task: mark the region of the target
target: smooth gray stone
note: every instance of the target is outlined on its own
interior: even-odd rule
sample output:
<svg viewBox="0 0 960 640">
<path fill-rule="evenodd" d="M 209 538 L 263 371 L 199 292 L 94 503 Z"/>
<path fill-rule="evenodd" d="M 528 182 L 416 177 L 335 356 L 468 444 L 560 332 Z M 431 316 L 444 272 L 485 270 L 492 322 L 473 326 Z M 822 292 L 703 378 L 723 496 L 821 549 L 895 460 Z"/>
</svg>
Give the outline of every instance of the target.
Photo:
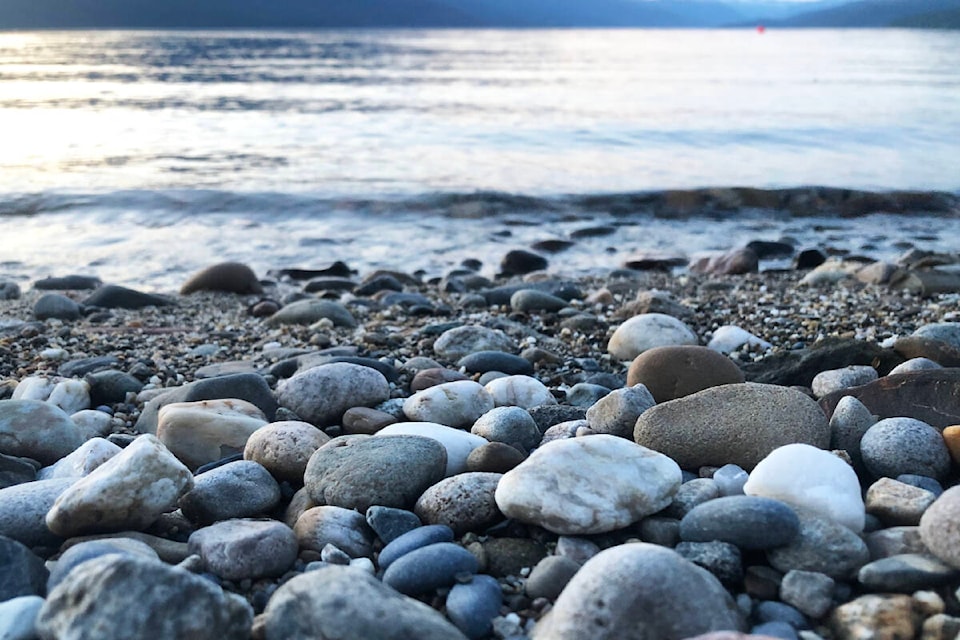
<svg viewBox="0 0 960 640">
<path fill-rule="evenodd" d="M 366 520 L 371 529 L 375 532 L 382 542 L 387 545 L 406 533 L 422 526 L 422 522 L 416 514 L 407 510 L 376 505 L 370 507 L 366 512 Z"/>
<path fill-rule="evenodd" d="M 498 442 L 510 445 L 518 445 L 525 451 L 529 451 L 539 444 L 542 436 L 536 423 L 527 411 L 521 407 L 511 406 L 503 406 L 491 409 L 476 420 L 470 430 L 474 435 L 478 435 L 492 442 Z"/>
<path fill-rule="evenodd" d="M 944 491 L 943 486 L 935 479 L 928 476 L 913 474 L 902 474 L 896 478 L 897 481 L 923 489 L 932 493 L 938 498 Z"/>
<path fill-rule="evenodd" d="M 351 567 L 330 566 L 297 576 L 280 586 L 270 599 L 263 614 L 262 622 L 266 640 L 315 640 L 319 638 L 334 638 L 345 640 L 464 640 L 466 636 L 434 609 L 414 599 L 401 595 L 366 572 Z"/>
<path fill-rule="evenodd" d="M 37 470 L 37 466 L 31 463 L 29 459 L 15 456 L 11 456 L 4 454 L 0 454 L 0 490 L 17 485 L 29 482 L 36 480 Z"/>
<path fill-rule="evenodd" d="M 929 555 L 913 554 L 902 554 L 876 560 L 863 566 L 858 573 L 858 580 L 864 588 L 876 592 L 912 593 L 916 591 L 935 588 L 949 583 L 960 574 L 957 570 Z"/>
<path fill-rule="evenodd" d="M 726 496 L 743 495 L 743 488 L 750 475 L 746 471 L 737 465 L 731 464 L 726 464 L 715 471 L 713 475 L 713 479 L 716 484 L 721 496 Z"/>
<path fill-rule="evenodd" d="M 118 370 L 104 370 L 87 374 L 84 379 L 90 386 L 90 396 L 91 406 L 124 402 L 127 393 L 139 393 L 144 385 L 141 381 L 129 374 Z"/>
<path fill-rule="evenodd" d="M 285 306 L 267 319 L 266 323 L 270 326 L 276 326 L 288 324 L 310 325 L 322 319 L 328 319 L 336 326 L 348 328 L 354 328 L 358 325 L 353 315 L 340 303 L 328 300 L 321 300 L 312 298 L 295 301 Z"/>
<path fill-rule="evenodd" d="M 91 540 L 79 543 L 70 547 L 61 554 L 49 576 L 46 587 L 48 592 L 53 590 L 58 584 L 64 580 L 71 571 L 84 562 L 107 555 L 114 554 L 133 556 L 138 556 L 159 561 L 157 553 L 150 547 L 141 541 L 133 539 L 113 538 L 114 539 Z"/>
<path fill-rule="evenodd" d="M 68 321 L 79 319 L 82 314 L 81 306 L 76 302 L 65 295 L 53 293 L 47 293 L 40 297 L 35 303 L 33 309 L 33 313 L 36 319 L 40 320 L 55 319 Z"/>
<path fill-rule="evenodd" d="M 111 309 L 120 308 L 134 310 L 152 306 L 169 306 L 175 304 L 173 300 L 164 296 L 149 294 L 116 285 L 105 285 L 98 288 L 83 301 L 84 305 Z"/>
<path fill-rule="evenodd" d="M 800 529 L 800 522 L 795 511 L 784 503 L 774 499 L 752 496 L 729 496 L 711 500 L 696 506 L 680 521 L 680 538 L 686 541 L 708 542 L 714 540 L 728 542 L 744 549 L 769 549 L 788 544 L 796 538 Z"/>
<path fill-rule="evenodd" d="M 449 542 L 442 542 L 425 546 L 403 555 L 392 563 L 383 575 L 383 583 L 406 595 L 416 595 L 430 592 L 438 588 L 453 585 L 460 574 L 472 574 L 477 572 L 479 565 L 475 556 L 459 545 Z"/>
<path fill-rule="evenodd" d="M 903 474 L 925 475 L 937 479 L 943 479 L 948 476 L 951 466 L 951 457 L 941 434 L 940 430 L 922 421 L 911 418 L 898 417 L 881 420 L 869 428 L 861 440 L 861 455 L 868 470 L 875 476 L 880 477 L 885 476 L 894 478 Z"/>
<path fill-rule="evenodd" d="M 18 300 L 21 296 L 21 290 L 19 286 L 16 282 L 8 280 L 0 280 L 0 300 Z"/>
<path fill-rule="evenodd" d="M 632 440 L 634 429 L 639 417 L 646 411 L 655 406 L 656 402 L 647 388 L 641 384 L 633 386 L 615 390 L 603 397 L 587 410 L 586 419 L 591 429 L 598 433 L 610 434 Z"/>
<path fill-rule="evenodd" d="M 707 570 L 719 579 L 723 584 L 737 587 L 743 583 L 743 570 L 741 552 L 736 546 L 726 542 L 713 541 L 711 542 L 681 542 L 675 547 L 675 551 L 686 559 Z"/>
<path fill-rule="evenodd" d="M 751 628 L 750 634 L 754 636 L 761 636 L 774 638 L 778 638 L 784 640 L 798 640 L 799 636 L 795 628 L 786 622 L 778 621 L 762 623 Z"/>
<path fill-rule="evenodd" d="M 251 517 L 266 514 L 279 504 L 282 492 L 277 482 L 265 467 L 253 461 L 239 460 L 224 465 L 195 476 L 193 488 L 180 498 L 179 505 L 184 515 L 192 521 L 204 525 L 228 519 Z"/>
<path fill-rule="evenodd" d="M 188 544 L 190 553 L 200 555 L 206 569 L 224 579 L 236 581 L 247 579 L 274 578 L 282 575 L 292 567 L 297 559 L 298 543 L 294 532 L 283 523 L 272 520 L 232 519 L 196 530 L 190 537 Z"/>
<path fill-rule="evenodd" d="M 21 596 L 36 595 L 44 595 L 46 591 L 46 583 L 49 575 L 42 559 L 37 556 L 22 544 L 10 538 L 0 536 L 0 602 Z"/>
<path fill-rule="evenodd" d="M 455 584 L 446 598 L 446 612 L 451 621 L 471 640 L 480 640 L 489 636 L 492 630 L 492 620 L 499 615 L 503 599 L 501 587 L 496 579 L 487 575 L 475 575 L 470 582 Z"/>
<path fill-rule="evenodd" d="M 40 596 L 22 596 L 0 603 L 0 637 L 4 640 L 37 640 L 38 638 L 35 627 L 35 622 L 44 601 Z"/>
<path fill-rule="evenodd" d="M 36 623 L 43 638 L 68 638 L 108 640 L 129 640 L 133 638 L 150 638 L 154 640 L 181 640 L 187 638 L 215 638 L 219 640 L 248 640 L 253 619 L 252 609 L 242 597 L 226 593 L 210 581 L 187 571 L 157 561 L 122 555 L 108 555 L 84 563 L 73 570 L 48 596 Z"/>
<path fill-rule="evenodd" d="M 453 530 L 447 525 L 438 524 L 422 526 L 412 530 L 398 537 L 384 547 L 379 556 L 378 563 L 381 570 L 386 570 L 392 563 L 406 554 L 423 547 L 442 542 L 451 542 L 455 539 Z"/>
<path fill-rule="evenodd" d="M 510 375 L 532 375 L 534 371 L 533 365 L 523 357 L 500 351 L 489 350 L 475 352 L 465 356 L 457 362 L 457 368 L 464 368 L 471 373 L 483 373 L 494 371 Z"/>
<path fill-rule="evenodd" d="M 681 519 L 697 506 L 719 497 L 720 493 L 718 485 L 712 478 L 695 478 L 682 484 L 675 495 L 672 503 L 661 512 L 663 516 Z"/>
<path fill-rule="evenodd" d="M 58 546 L 64 539 L 52 533 L 45 523 L 46 515 L 60 495 L 66 491 L 77 480 L 72 478 L 45 480 L 21 484 L 0 490 L 0 535 L 14 539 L 29 547 L 44 546 Z"/>
<path fill-rule="evenodd" d="M 84 439 L 78 427 L 63 410 L 52 404 L 35 400 L 0 400 L 0 452 L 7 455 L 27 457 L 49 466 L 68 455 L 84 443 Z"/>
<path fill-rule="evenodd" d="M 566 395 L 566 400 L 568 404 L 578 407 L 582 407 L 588 409 L 605 396 L 611 393 L 611 389 L 602 385 L 583 382 L 574 385 L 567 390 Z"/>
<path fill-rule="evenodd" d="M 512 309 L 516 311 L 532 313 L 545 312 L 557 312 L 567 307 L 569 303 L 563 299 L 546 292 L 533 289 L 520 289 L 514 293 L 510 298 L 510 305 Z"/>
<path fill-rule="evenodd" d="M 55 277 L 49 277 L 36 280 L 33 284 L 33 288 L 39 290 L 91 290 L 101 286 L 102 282 L 99 277 L 71 274 L 71 275 Z"/>
<path fill-rule="evenodd" d="M 579 570 L 581 565 L 568 557 L 557 555 L 544 557 L 532 570 L 524 586 L 526 594 L 531 598 L 535 599 L 541 597 L 553 600 L 557 598 L 567 584 Z"/>
<path fill-rule="evenodd" d="M 773 567 L 784 573 L 793 569 L 820 572 L 838 580 L 846 580 L 853 576 L 870 558 L 866 544 L 858 535 L 848 528 L 836 522 L 799 509 L 800 533 L 788 544 L 766 550 L 768 560 Z"/>
<path fill-rule="evenodd" d="M 390 382 L 398 382 L 399 374 L 395 367 L 373 358 L 362 357 L 354 355 L 305 354 L 296 358 L 297 368 L 291 375 L 320 366 L 341 363 L 355 364 L 373 369 L 379 372 Z M 289 375 L 279 377 L 291 377 Z"/>
<path fill-rule="evenodd" d="M 791 606 L 782 602 L 770 601 L 762 601 L 754 608 L 754 614 L 757 620 L 762 623 L 771 622 L 782 622 L 788 624 L 796 629 L 807 629 L 811 625 L 802 612 Z"/>
<path fill-rule="evenodd" d="M 543 405 L 538 407 L 534 407 L 528 410 L 541 432 L 544 433 L 551 427 L 558 424 L 575 420 L 585 420 L 587 408 L 581 407 L 577 407 L 565 405 Z"/>
<path fill-rule="evenodd" d="M 119 358 L 111 355 L 107 356 L 97 356 L 72 360 L 66 362 L 60 365 L 58 369 L 58 375 L 68 378 L 78 378 L 94 372 L 107 369 L 121 365 Z"/>
<path fill-rule="evenodd" d="M 780 586 L 780 597 L 783 602 L 794 607 L 802 613 L 814 619 L 819 619 L 825 615 L 832 605 L 835 581 L 823 573 L 793 570 L 785 573 Z"/>
</svg>

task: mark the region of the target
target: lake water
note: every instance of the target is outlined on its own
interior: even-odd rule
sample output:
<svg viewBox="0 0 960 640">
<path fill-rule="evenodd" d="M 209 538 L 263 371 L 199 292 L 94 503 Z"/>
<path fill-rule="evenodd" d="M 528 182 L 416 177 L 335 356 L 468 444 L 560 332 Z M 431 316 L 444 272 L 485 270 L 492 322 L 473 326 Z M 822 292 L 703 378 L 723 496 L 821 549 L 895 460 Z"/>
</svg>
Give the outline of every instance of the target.
<svg viewBox="0 0 960 640">
<path fill-rule="evenodd" d="M 0 32 L 0 274 L 26 279 L 44 272 L 87 271 L 116 282 L 151 287 L 171 286 L 184 272 L 218 259 L 242 259 L 259 267 L 314 266 L 342 258 L 360 267 L 383 266 L 439 270 L 470 254 L 485 258 L 504 247 L 610 220 L 602 211 L 580 211 L 562 196 L 737 185 L 774 188 L 816 184 L 861 189 L 960 190 L 960 32 L 891 30 L 703 31 L 444 31 L 158 32 Z M 775 236 L 797 231 L 794 220 L 745 218 L 718 233 L 715 223 L 624 223 L 620 236 L 581 244 L 565 261 L 570 268 L 586 269 L 616 262 L 609 254 L 641 248 L 711 249 L 749 235 Z M 542 209 L 564 209 L 538 228 L 511 226 L 512 235 L 493 235 L 478 190 L 537 198 L 550 206 L 519 208 L 515 217 L 537 219 Z M 451 218 L 449 202 L 471 198 L 472 215 Z M 943 248 L 950 249 L 952 223 L 945 222 Z M 921 235 L 928 222 L 910 221 Z M 847 235 L 867 233 L 852 226 Z"/>
</svg>

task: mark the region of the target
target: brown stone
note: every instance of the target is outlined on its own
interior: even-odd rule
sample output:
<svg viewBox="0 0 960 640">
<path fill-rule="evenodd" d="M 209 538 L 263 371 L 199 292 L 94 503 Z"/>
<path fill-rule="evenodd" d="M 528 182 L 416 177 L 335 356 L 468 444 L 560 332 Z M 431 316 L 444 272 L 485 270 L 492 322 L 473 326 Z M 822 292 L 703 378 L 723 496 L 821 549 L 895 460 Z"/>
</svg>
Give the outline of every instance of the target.
<svg viewBox="0 0 960 640">
<path fill-rule="evenodd" d="M 433 368 L 420 371 L 414 377 L 410 384 L 410 389 L 413 393 L 444 383 L 470 379 L 469 377 L 455 370 L 443 368 Z"/>
<path fill-rule="evenodd" d="M 490 442 L 473 450 L 468 457 L 466 463 L 466 470 L 472 472 L 482 472 L 505 473 L 513 469 L 525 460 L 526 456 L 517 449 L 507 444 L 499 442 Z"/>
<path fill-rule="evenodd" d="M 738 248 L 726 252 L 696 259 L 690 263 L 689 268 L 691 272 L 721 275 L 734 275 L 758 272 L 759 268 L 759 258 L 753 250 L 745 248 Z"/>
<path fill-rule="evenodd" d="M 960 367 L 960 350 L 947 343 L 937 340 L 915 336 L 908 336 L 897 339 L 893 346 L 893 350 L 908 360 L 919 357 L 927 358 L 936 362 L 945 368 Z"/>
<path fill-rule="evenodd" d="M 913 600 L 908 595 L 876 595 L 872 594 L 860 597 L 835 609 L 830 618 L 830 625 L 837 640 L 915 640 L 920 622 L 913 608 Z"/>
<path fill-rule="evenodd" d="M 820 400 L 821 405 L 828 415 L 832 415 L 840 398 L 850 395 L 857 398 L 875 415 L 880 419 L 892 417 L 908 417 L 920 420 L 940 429 L 950 425 L 960 424 L 960 368 L 941 369 L 912 372 L 887 376 L 862 386 L 845 389 L 829 394 Z"/>
<path fill-rule="evenodd" d="M 344 434 L 359 434 L 372 435 L 388 425 L 396 423 L 397 419 L 392 415 L 388 413 L 367 407 L 354 407 L 347 410 L 344 414 L 341 421 Z"/>
<path fill-rule="evenodd" d="M 180 293 L 185 295 L 199 291 L 216 291 L 243 294 L 261 293 L 263 289 L 251 268 L 244 264 L 233 262 L 226 262 L 210 266 L 192 275 L 182 287 Z"/>
<path fill-rule="evenodd" d="M 866 512 L 879 518 L 885 525 L 910 526 L 919 524 L 923 512 L 936 500 L 936 496 L 930 491 L 889 478 L 881 478 L 867 489 L 865 504 Z"/>
<path fill-rule="evenodd" d="M 943 431 L 943 436 L 951 456 L 955 463 L 960 464 L 960 425 L 952 425 L 947 427 Z"/>
<path fill-rule="evenodd" d="M 689 395 L 708 388 L 725 384 L 744 383 L 744 375 L 733 361 L 715 350 L 699 346 L 688 345 L 686 346 L 667 346 L 650 349 L 633 360 L 627 375 L 627 386 L 644 384 L 658 403 L 664 402 Z"/>
<path fill-rule="evenodd" d="M 943 293 L 955 293 L 960 291 L 960 273 L 949 271 L 942 271 L 935 269 L 919 270 L 906 272 L 889 283 L 891 288 L 908 291 L 914 294 L 924 297 L 930 297 Z"/>
</svg>

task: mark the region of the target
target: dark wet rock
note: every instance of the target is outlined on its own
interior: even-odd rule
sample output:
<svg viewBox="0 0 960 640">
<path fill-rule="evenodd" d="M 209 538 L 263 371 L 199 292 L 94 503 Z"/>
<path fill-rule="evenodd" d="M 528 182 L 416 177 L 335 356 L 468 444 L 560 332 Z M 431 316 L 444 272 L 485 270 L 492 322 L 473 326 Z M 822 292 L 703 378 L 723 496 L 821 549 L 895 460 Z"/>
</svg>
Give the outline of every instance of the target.
<svg viewBox="0 0 960 640">
<path fill-rule="evenodd" d="M 68 275 L 57 277 L 49 277 L 38 280 L 33 283 L 33 288 L 39 290 L 91 290 L 101 286 L 102 282 L 97 276 L 73 275 Z"/>
<path fill-rule="evenodd" d="M 28 459 L 4 454 L 0 454 L 0 490 L 13 486 L 29 482 L 33 482 L 36 478 L 38 463 L 34 463 Z"/>
<path fill-rule="evenodd" d="M 897 365 L 903 362 L 903 358 L 891 350 L 884 349 L 874 344 L 859 340 L 842 338 L 828 338 L 814 343 L 811 347 L 798 351 L 780 352 L 753 363 L 742 365 L 747 381 L 786 386 L 797 386 L 810 387 L 815 376 L 824 371 L 838 369 L 853 365 L 873 365 L 876 361 L 879 374 L 884 375 Z"/>
<path fill-rule="evenodd" d="M 537 541 L 527 538 L 490 538 L 482 543 L 483 550 L 486 557 L 486 572 L 496 577 L 520 576 L 525 569 L 530 570 L 539 563 L 546 555 L 546 549 Z"/>
<path fill-rule="evenodd" d="M 691 272 L 720 275 L 734 275 L 758 272 L 759 266 L 759 258 L 751 249 L 741 248 L 719 254 L 700 258 L 691 262 L 689 268 Z"/>
<path fill-rule="evenodd" d="M 269 275 L 273 277 L 284 278 L 288 278 L 292 280 L 309 280 L 313 278 L 328 277 L 338 277 L 349 278 L 355 273 L 348 265 L 341 261 L 335 261 L 328 267 L 321 269 L 286 268 L 277 270 L 270 270 Z"/>
<path fill-rule="evenodd" d="M 286 305 L 275 314 L 267 319 L 267 324 L 273 326 L 294 324 L 305 325 L 310 325 L 322 319 L 330 320 L 336 327 L 355 328 L 357 323 L 353 315 L 341 304 L 335 301 L 314 299 L 298 300 Z"/>
<path fill-rule="evenodd" d="M 315 293 L 323 291 L 352 291 L 357 287 L 357 283 L 349 278 L 343 277 L 334 277 L 325 277 L 312 279 L 304 285 L 303 290 L 308 293 Z"/>
<path fill-rule="evenodd" d="M 960 367 L 960 349 L 946 342 L 919 336 L 905 336 L 897 339 L 893 346 L 893 350 L 907 360 L 922 357 L 933 361 L 944 367 Z"/>
<path fill-rule="evenodd" d="M 550 253 L 558 253 L 566 250 L 576 245 L 576 243 L 568 240 L 558 239 L 548 239 L 535 242 L 530 247 L 536 251 L 540 251 Z"/>
<path fill-rule="evenodd" d="M 363 282 L 354 291 L 355 295 L 362 297 L 368 297 L 382 291 L 400 292 L 403 291 L 403 285 L 397 277 L 389 274 L 381 274 L 373 277 L 365 278 Z"/>
<path fill-rule="evenodd" d="M 741 585 L 743 578 L 743 571 L 741 554 L 739 548 L 733 544 L 717 541 L 707 542 L 681 542 L 675 547 L 675 551 L 688 560 L 705 569 L 718 578 L 723 584 L 735 587 Z"/>
<path fill-rule="evenodd" d="M 827 259 L 825 254 L 818 249 L 807 249 L 799 252 L 796 257 L 793 264 L 794 269 L 799 270 L 806 270 L 813 269 L 824 263 Z"/>
<path fill-rule="evenodd" d="M 538 271 L 546 269 L 548 265 L 548 261 L 540 255 L 524 250 L 510 250 L 502 259 L 500 263 L 500 271 L 506 275 L 523 275 L 534 271 Z"/>
<path fill-rule="evenodd" d="M 564 405 L 544 405 L 528 409 L 528 411 L 542 433 L 546 432 L 549 428 L 560 423 L 586 419 L 587 408 Z"/>
<path fill-rule="evenodd" d="M 686 256 L 660 251 L 646 251 L 633 254 L 623 262 L 623 266 L 628 269 L 640 271 L 664 271 L 669 272 L 672 268 L 685 266 L 688 261 Z"/>
<path fill-rule="evenodd" d="M 488 305 L 509 305 L 513 295 L 522 290 L 533 290 L 543 292 L 567 301 L 583 298 L 583 294 L 576 284 L 564 281 L 554 280 L 548 280 L 539 282 L 505 285 L 481 291 Z"/>
<path fill-rule="evenodd" d="M 138 393 L 145 386 L 140 380 L 125 372 L 114 370 L 104 370 L 88 374 L 83 378 L 90 386 L 90 401 L 92 406 L 124 402 L 127 393 Z"/>
<path fill-rule="evenodd" d="M 780 258 L 788 258 L 794 255 L 795 249 L 792 245 L 786 242 L 776 241 L 752 240 L 744 246 L 755 253 L 759 259 Z"/>
<path fill-rule="evenodd" d="M 461 367 L 472 373 L 485 373 L 489 371 L 495 371 L 511 375 L 531 375 L 535 372 L 532 364 L 522 357 L 500 351 L 480 351 L 469 354 L 458 361 L 457 367 Z"/>
<path fill-rule="evenodd" d="M 907 417 L 925 422 L 939 429 L 960 423 L 960 368 L 919 371 L 887 376 L 862 386 L 841 390 L 828 395 L 819 401 L 828 415 L 832 415 L 840 399 L 845 396 L 853 396 L 862 402 L 878 418 Z"/>
<path fill-rule="evenodd" d="M 79 319 L 82 314 L 81 306 L 76 302 L 70 298 L 61 294 L 53 293 L 47 293 L 40 297 L 35 303 L 33 307 L 33 313 L 35 318 L 39 320 L 55 319 L 68 321 Z"/>
<path fill-rule="evenodd" d="M 83 304 L 88 307 L 98 307 L 110 309 L 122 308 L 134 310 L 152 306 L 161 307 L 175 304 L 173 300 L 164 296 L 146 293 L 116 285 L 104 285 L 97 289 L 84 300 Z"/>
<path fill-rule="evenodd" d="M 185 295 L 201 291 L 211 291 L 241 294 L 255 294 L 262 293 L 263 289 L 255 274 L 251 268 L 245 264 L 234 262 L 223 262 L 205 268 L 193 274 L 181 287 L 180 294 Z"/>
<path fill-rule="evenodd" d="M 115 356 L 110 355 L 106 356 L 97 356 L 68 361 L 62 364 L 58 369 L 58 375 L 69 378 L 76 378 L 83 377 L 94 372 L 112 368 L 120 365 L 120 360 Z"/>
<path fill-rule="evenodd" d="M 0 535 L 0 603 L 16 597 L 30 595 L 44 595 L 46 591 L 46 585 L 49 574 L 42 559 L 31 552 L 29 548 L 17 541 Z"/>
<path fill-rule="evenodd" d="M 21 296 L 21 290 L 18 284 L 11 280 L 0 280 L 0 300 L 18 300 Z"/>
</svg>

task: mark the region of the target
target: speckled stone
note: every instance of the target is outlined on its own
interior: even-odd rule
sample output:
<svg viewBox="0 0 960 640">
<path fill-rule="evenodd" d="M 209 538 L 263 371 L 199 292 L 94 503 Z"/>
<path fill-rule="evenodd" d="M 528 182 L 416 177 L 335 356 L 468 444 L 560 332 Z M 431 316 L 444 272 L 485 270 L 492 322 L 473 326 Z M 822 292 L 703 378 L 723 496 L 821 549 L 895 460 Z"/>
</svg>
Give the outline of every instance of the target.
<svg viewBox="0 0 960 640">
<path fill-rule="evenodd" d="M 390 397 L 390 386 L 383 374 L 369 367 L 348 363 L 333 363 L 305 370 L 291 377 L 278 387 L 277 396 L 281 405 L 292 410 L 304 420 L 320 427 L 338 423 L 347 409 L 359 406 L 374 407 Z"/>
<path fill-rule="evenodd" d="M 42 401 L 13 399 L 15 400 L 0 400 L 0 453 L 13 456 L 33 458 L 46 465 L 50 465 L 72 452 L 84 442 L 79 430 L 67 414 L 59 408 Z"/>
<path fill-rule="evenodd" d="M 867 512 L 877 517 L 887 526 L 903 526 L 918 525 L 923 514 L 936 500 L 936 495 L 929 491 L 888 478 L 881 478 L 867 489 L 865 504 Z"/>
<path fill-rule="evenodd" d="M 179 505 L 184 515 L 194 522 L 206 525 L 223 520 L 250 517 L 267 514 L 280 503 L 281 491 L 277 482 L 264 467 L 254 461 L 240 460 L 223 465 L 194 477 L 194 487 L 180 498 Z"/>
<path fill-rule="evenodd" d="M 317 506 L 304 511 L 297 519 L 294 530 L 301 548 L 320 552 L 328 544 L 332 544 L 347 553 L 353 558 L 373 556 L 373 533 L 369 528 L 363 515 L 351 510 L 333 506 Z"/>
<path fill-rule="evenodd" d="M 919 529 L 922 540 L 931 553 L 953 567 L 960 568 L 960 485 L 946 490 L 925 512 L 920 521 Z"/>
<path fill-rule="evenodd" d="M 924 475 L 938 479 L 944 479 L 950 471 L 951 459 L 949 451 L 940 431 L 926 423 L 912 418 L 887 418 L 876 423 L 867 430 L 861 441 L 861 455 L 868 470 L 876 477 L 888 476 L 894 478 L 902 474 L 913 474 Z"/>
<path fill-rule="evenodd" d="M 594 432 L 612 435 L 632 440 L 633 432 L 637 419 L 648 409 L 656 404 L 654 398 L 643 384 L 638 384 L 615 390 L 599 400 L 587 410 L 586 417 L 589 426 Z"/>
<path fill-rule="evenodd" d="M 313 453 L 330 440 L 329 436 L 309 423 L 297 421 L 282 421 L 269 424 L 254 431 L 248 439 L 244 449 L 244 459 L 260 464 L 278 480 L 290 482 L 295 485 L 302 484 L 307 463 Z"/>
<path fill-rule="evenodd" d="M 490 441 L 513 445 L 528 451 L 536 447 L 540 442 L 542 435 L 534 420 L 525 409 L 518 407 L 496 407 L 486 412 L 476 420 L 471 428 L 471 433 L 482 437 Z"/>
<path fill-rule="evenodd" d="M 211 526 L 199 529 L 190 536 L 188 544 L 190 553 L 197 554 L 202 558 L 205 568 L 212 573 L 227 580 L 255 579 L 280 576 L 292 567 L 297 558 L 298 544 L 294 532 L 284 524 L 273 520 L 236 519 L 219 522 Z"/>
<path fill-rule="evenodd" d="M 799 510 L 800 533 L 788 544 L 767 550 L 767 557 L 773 567 L 783 572 L 794 570 L 814 571 L 822 573 L 839 580 L 849 579 L 871 558 L 865 542 L 848 527 L 826 518 Z"/>
<path fill-rule="evenodd" d="M 502 520 L 503 516 L 497 506 L 494 495 L 502 475 L 495 473 L 471 473 L 467 472 L 442 480 L 427 489 L 416 502 L 415 512 L 423 522 L 431 524 L 444 524 L 450 527 L 458 536 L 469 531 L 480 532 Z"/>
</svg>

